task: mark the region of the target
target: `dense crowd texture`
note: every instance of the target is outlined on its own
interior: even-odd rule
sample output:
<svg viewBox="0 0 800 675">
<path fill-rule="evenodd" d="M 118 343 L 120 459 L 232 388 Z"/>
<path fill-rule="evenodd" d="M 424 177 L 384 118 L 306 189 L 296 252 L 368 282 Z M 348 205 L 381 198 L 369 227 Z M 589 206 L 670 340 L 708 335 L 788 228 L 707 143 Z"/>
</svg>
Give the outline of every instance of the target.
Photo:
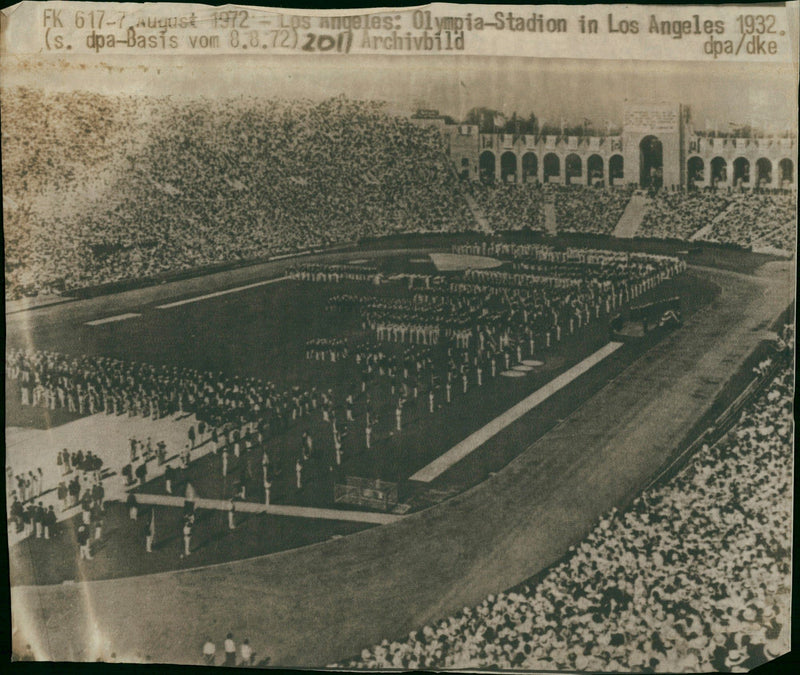
<svg viewBox="0 0 800 675">
<path fill-rule="evenodd" d="M 716 242 L 731 243 L 758 248 L 772 248 L 793 252 L 796 244 L 796 225 L 797 207 L 796 196 L 788 194 L 776 194 L 743 193 L 733 195 L 724 215 L 713 222 L 708 232 L 702 234 L 699 239 Z"/>
<path fill-rule="evenodd" d="M 659 191 L 650 201 L 638 232 L 639 236 L 647 237 L 688 239 L 702 228 L 708 225 L 726 209 L 730 200 L 723 193 L 679 192 Z"/>
<path fill-rule="evenodd" d="M 545 227 L 545 202 L 551 198 L 554 203 L 557 227 L 559 231 L 602 233 L 611 233 L 619 220 L 630 198 L 630 189 L 621 189 L 608 190 L 584 186 L 558 186 L 533 183 L 525 184 L 502 184 L 490 185 L 475 183 L 469 187 L 478 205 L 482 209 L 494 230 L 517 230 L 525 228 L 542 231 Z"/>
<path fill-rule="evenodd" d="M 4 88 L 1 100 L 6 299 L 71 290 L 357 241 L 362 238 L 414 232 L 465 231 L 479 224 L 464 195 L 470 193 L 494 230 L 544 229 L 546 201 L 553 199 L 558 230 L 611 234 L 629 201 L 630 190 L 531 184 L 459 185 L 439 130 L 387 112 L 384 103 L 333 98 L 320 102 L 244 97 L 213 100 L 101 95 L 87 92 L 49 93 L 27 88 Z M 641 236 L 687 239 L 714 221 L 706 240 L 794 250 L 794 196 L 661 191 L 652 199 L 641 227 Z"/>
<path fill-rule="evenodd" d="M 559 186 L 555 193 L 555 204 L 558 231 L 583 232 L 606 234 L 612 233 L 624 211 L 632 192 L 628 189 L 602 190 L 594 187 L 580 186 Z"/>
<path fill-rule="evenodd" d="M 102 95 L 81 92 L 48 94 L 20 88 L 2 90 L 3 133 L 2 145 L 6 250 L 6 297 L 15 299 L 25 293 L 69 290 L 115 281 L 276 254 L 402 232 L 464 230 L 475 224 L 455 180 L 438 131 L 386 113 L 383 103 L 333 98 L 320 103 L 250 98 L 199 100 Z"/>
<path fill-rule="evenodd" d="M 756 248 L 769 247 L 793 252 L 795 244 L 796 196 L 791 194 L 747 192 L 660 191 L 651 198 L 638 233 L 639 236 L 688 240 L 692 237 L 702 240 Z"/>
<path fill-rule="evenodd" d="M 540 186 L 529 184 L 507 184 L 487 185 L 480 183 L 475 183 L 470 186 L 470 190 L 476 201 L 485 214 L 492 228 L 498 230 L 519 230 L 527 227 L 533 230 L 543 230 L 545 225 L 544 220 L 544 194 Z"/>
<path fill-rule="evenodd" d="M 648 490 L 623 511 L 613 509 L 602 518 L 590 535 L 539 581 L 487 598 L 484 602 L 410 634 L 401 641 L 384 641 L 344 666 L 358 668 L 511 668 L 531 670 L 674 672 L 745 671 L 789 650 L 791 535 L 793 371 L 786 366 L 757 400 L 745 408 L 737 425 L 713 447 L 705 446 L 685 469 L 665 485 Z"/>
</svg>

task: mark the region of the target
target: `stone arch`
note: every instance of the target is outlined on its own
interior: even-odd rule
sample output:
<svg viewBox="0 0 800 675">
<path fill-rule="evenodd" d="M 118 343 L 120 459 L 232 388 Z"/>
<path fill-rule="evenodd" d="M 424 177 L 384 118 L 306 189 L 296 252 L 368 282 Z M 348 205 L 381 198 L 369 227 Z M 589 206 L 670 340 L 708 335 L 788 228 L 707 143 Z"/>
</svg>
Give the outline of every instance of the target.
<svg viewBox="0 0 800 675">
<path fill-rule="evenodd" d="M 526 152 L 522 158 L 522 182 L 532 182 L 536 180 L 538 176 L 538 156 L 533 152 Z"/>
<path fill-rule="evenodd" d="M 544 181 L 545 183 L 549 182 L 549 179 L 560 176 L 561 172 L 561 161 L 558 155 L 554 153 L 547 153 L 543 159 Z"/>
<path fill-rule="evenodd" d="M 642 138 L 639 144 L 640 158 L 640 186 L 650 188 L 660 188 L 663 183 L 663 144 L 655 135 L 649 135 Z"/>
<path fill-rule="evenodd" d="M 479 177 L 482 182 L 488 184 L 494 183 L 495 179 L 496 163 L 495 156 L 492 151 L 487 150 L 482 152 L 479 158 Z"/>
<path fill-rule="evenodd" d="M 609 185 L 614 185 L 618 182 L 623 182 L 625 177 L 624 172 L 624 158 L 620 153 L 610 156 L 608 164 Z"/>
<path fill-rule="evenodd" d="M 565 157 L 565 183 L 568 185 L 578 183 L 583 171 L 583 163 L 581 157 L 575 153 L 571 153 Z"/>
<path fill-rule="evenodd" d="M 687 162 L 687 182 L 690 187 L 696 182 L 704 182 L 705 172 L 704 160 L 698 156 L 691 156 Z"/>
<path fill-rule="evenodd" d="M 501 182 L 505 183 L 509 182 L 513 183 L 517 183 L 517 157 L 515 153 L 510 151 L 507 151 L 502 154 L 500 159 L 501 177 Z"/>
<path fill-rule="evenodd" d="M 790 186 L 794 179 L 794 164 L 792 160 L 788 158 L 785 158 L 780 160 L 778 167 L 779 171 L 779 179 L 781 187 L 785 187 L 787 182 Z"/>
<path fill-rule="evenodd" d="M 756 187 L 759 187 L 763 185 L 772 185 L 772 162 L 767 158 L 761 157 L 756 162 Z"/>
<path fill-rule="evenodd" d="M 598 154 L 591 154 L 587 160 L 587 185 L 593 185 L 604 180 L 604 167 L 603 158 Z"/>
<path fill-rule="evenodd" d="M 733 163 L 733 184 L 735 188 L 745 183 L 750 184 L 750 161 L 745 157 L 737 157 Z"/>
<path fill-rule="evenodd" d="M 710 161 L 711 177 L 711 185 L 715 186 L 719 183 L 727 183 L 728 178 L 727 173 L 727 162 L 723 157 L 717 156 Z"/>
</svg>

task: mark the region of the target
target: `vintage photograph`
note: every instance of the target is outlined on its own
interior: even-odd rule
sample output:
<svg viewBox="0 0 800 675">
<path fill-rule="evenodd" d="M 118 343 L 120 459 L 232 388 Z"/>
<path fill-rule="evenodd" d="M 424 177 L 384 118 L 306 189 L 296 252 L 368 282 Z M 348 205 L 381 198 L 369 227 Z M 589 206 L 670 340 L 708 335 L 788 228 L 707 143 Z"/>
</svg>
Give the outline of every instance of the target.
<svg viewBox="0 0 800 675">
<path fill-rule="evenodd" d="M 405 52 L 390 53 L 190 54 L 53 53 L 2 59 L 0 87 L 6 326 L 5 446 L 13 660 L 151 663 L 358 670 L 498 669 L 527 672 L 745 672 L 791 651 L 797 150 L 797 63 L 527 57 Z M 191 7 L 172 6 L 151 35 L 178 35 Z M 58 30 L 65 16 L 44 14 L 41 31 Z M 366 38 L 348 23 L 356 47 Z"/>
</svg>

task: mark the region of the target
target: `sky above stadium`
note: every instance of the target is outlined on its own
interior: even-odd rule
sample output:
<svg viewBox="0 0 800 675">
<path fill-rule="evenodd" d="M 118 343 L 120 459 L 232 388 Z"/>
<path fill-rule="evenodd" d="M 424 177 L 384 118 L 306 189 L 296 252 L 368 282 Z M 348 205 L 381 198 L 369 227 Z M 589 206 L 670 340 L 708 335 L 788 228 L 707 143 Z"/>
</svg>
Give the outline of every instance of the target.
<svg viewBox="0 0 800 675">
<path fill-rule="evenodd" d="M 40 61 L 25 71 L 5 65 L 2 85 L 41 86 L 46 78 L 48 89 L 64 90 L 83 89 L 107 93 L 223 97 L 261 95 L 270 97 L 321 99 L 342 94 L 349 97 L 387 100 L 394 111 L 404 113 L 419 108 L 432 108 L 461 120 L 469 108 L 483 106 L 526 116 L 532 111 L 545 123 L 558 124 L 563 116 L 568 124 L 581 124 L 586 118 L 597 127 L 621 124 L 625 100 L 681 102 L 691 106 L 695 127 L 717 126 L 721 132 L 731 124 L 751 124 L 780 131 L 797 118 L 797 103 L 792 96 L 775 96 L 775 92 L 795 92 L 796 76 L 790 67 L 750 64 L 653 62 L 469 57 L 350 56 L 337 58 L 307 56 L 302 58 L 276 57 L 151 57 L 146 65 L 130 66 L 130 60 L 109 58 L 102 65 Z"/>
</svg>

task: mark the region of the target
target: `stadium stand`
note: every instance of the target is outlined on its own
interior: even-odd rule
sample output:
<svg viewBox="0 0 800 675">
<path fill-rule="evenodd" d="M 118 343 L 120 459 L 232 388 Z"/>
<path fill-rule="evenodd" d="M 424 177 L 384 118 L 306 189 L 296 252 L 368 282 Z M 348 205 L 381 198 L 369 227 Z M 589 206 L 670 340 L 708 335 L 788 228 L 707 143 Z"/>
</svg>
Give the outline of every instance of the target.
<svg viewBox="0 0 800 675">
<path fill-rule="evenodd" d="M 555 201 L 558 231 L 585 232 L 601 234 L 611 234 L 620 219 L 630 198 L 631 189 L 606 190 L 585 186 L 557 186 L 555 193 Z"/>
<path fill-rule="evenodd" d="M 126 279 L 355 241 L 362 237 L 421 231 L 456 231 L 474 227 L 474 219 L 457 186 L 437 131 L 384 112 L 384 103 L 337 98 L 320 102 L 247 99 L 181 101 L 143 97 L 110 97 L 86 93 L 43 94 L 23 89 L 5 89 L 2 102 L 3 128 L 4 215 L 6 226 L 6 298 L 51 291 L 60 292 Z M 119 128 L 127 129 L 132 139 L 118 144 Z"/>
<path fill-rule="evenodd" d="M 243 98 L 211 101 L 129 96 L 106 96 L 87 92 L 47 93 L 24 88 L 7 88 L 2 97 L 3 208 L 6 258 L 6 298 L 64 293 L 84 288 L 358 241 L 362 238 L 402 233 L 477 230 L 484 220 L 495 230 L 544 229 L 545 202 L 553 196 L 558 232 L 612 233 L 630 199 L 630 189 L 606 190 L 584 186 L 459 184 L 438 130 L 386 112 L 384 103 L 335 98 L 320 102 Z M 715 242 L 794 250 L 794 197 L 782 194 L 660 191 L 652 198 L 638 236 L 687 239 L 713 223 L 703 238 Z"/>
<path fill-rule="evenodd" d="M 623 511 L 615 509 L 603 516 L 589 536 L 538 581 L 534 579 L 511 591 L 487 597 L 478 607 L 468 608 L 397 641 L 383 641 L 342 666 L 348 668 L 478 668 L 492 666 L 503 669 L 666 672 L 745 671 L 789 650 L 789 626 L 781 621 L 789 615 L 791 567 L 792 413 L 793 376 L 791 368 L 785 365 L 759 398 L 743 410 L 739 421 L 727 435 L 712 447 L 704 446 L 684 470 L 665 484 L 646 491 Z"/>
<path fill-rule="evenodd" d="M 529 184 L 518 185 L 512 184 L 500 184 L 493 186 L 478 183 L 474 183 L 469 186 L 471 193 L 485 214 L 492 228 L 499 230 L 518 230 L 527 227 L 534 230 L 544 230 L 544 194 L 541 187 Z"/>
<path fill-rule="evenodd" d="M 770 248 L 793 252 L 796 243 L 795 228 L 796 201 L 790 194 L 747 191 L 743 192 L 661 191 L 652 196 L 637 236 L 645 237 L 686 240 L 692 238 L 703 241 L 731 244 L 747 248 Z"/>
<path fill-rule="evenodd" d="M 703 227 L 707 225 L 729 205 L 729 199 L 721 193 L 679 192 L 660 191 L 651 199 L 638 233 L 642 237 L 688 239 Z"/>
<path fill-rule="evenodd" d="M 732 196 L 730 204 L 721 218 L 714 220 L 709 230 L 701 239 L 714 242 L 730 243 L 757 248 L 773 248 L 792 252 L 796 245 L 796 202 L 793 196 L 786 194 L 739 193 Z"/>
</svg>

